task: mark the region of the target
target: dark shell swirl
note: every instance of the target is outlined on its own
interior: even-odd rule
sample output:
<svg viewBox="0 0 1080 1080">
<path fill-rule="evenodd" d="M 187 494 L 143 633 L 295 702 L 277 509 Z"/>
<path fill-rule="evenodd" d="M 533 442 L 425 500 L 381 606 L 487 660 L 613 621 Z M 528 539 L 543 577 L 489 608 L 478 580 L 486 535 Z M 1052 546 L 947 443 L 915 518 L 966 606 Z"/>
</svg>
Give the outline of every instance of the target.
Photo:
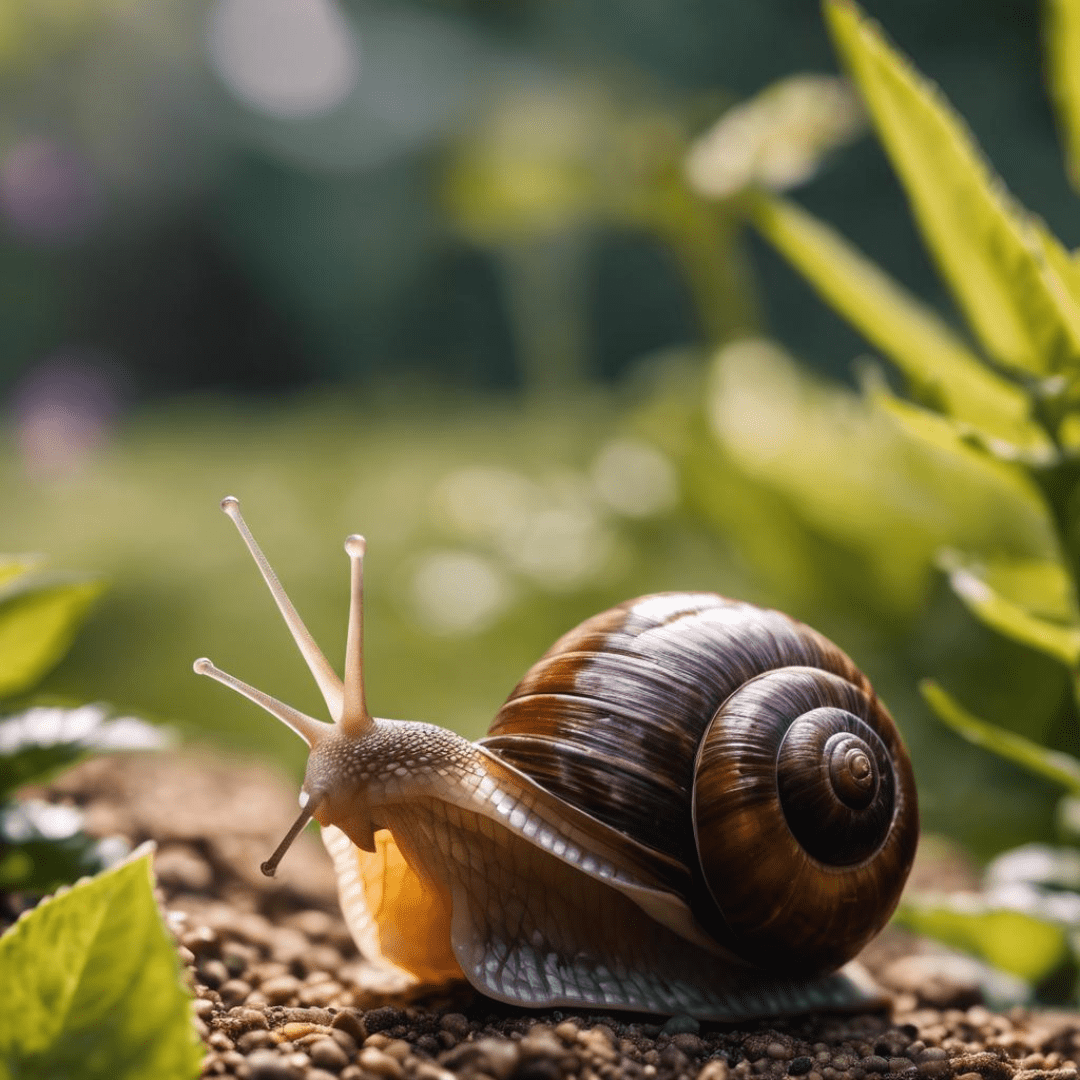
<svg viewBox="0 0 1080 1080">
<path fill-rule="evenodd" d="M 781 613 L 706 593 L 666 593 L 634 599 L 591 618 L 560 638 L 524 677 L 497 715 L 483 745 L 573 806 L 684 865 L 694 885 L 689 901 L 698 918 L 720 941 L 754 963 L 819 970 L 838 966 L 857 952 L 891 915 L 913 859 L 918 829 L 913 776 L 897 731 L 866 679 L 845 654 L 817 632 Z"/>
</svg>

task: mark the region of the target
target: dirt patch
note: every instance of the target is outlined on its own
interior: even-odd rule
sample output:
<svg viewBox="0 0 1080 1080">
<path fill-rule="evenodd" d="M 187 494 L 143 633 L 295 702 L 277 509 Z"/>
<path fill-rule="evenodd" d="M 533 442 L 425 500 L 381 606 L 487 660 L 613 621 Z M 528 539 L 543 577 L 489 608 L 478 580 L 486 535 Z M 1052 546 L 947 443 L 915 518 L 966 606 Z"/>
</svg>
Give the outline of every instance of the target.
<svg viewBox="0 0 1080 1080">
<path fill-rule="evenodd" d="M 804 1077 L 808 1080 L 950 1080 L 1074 1079 L 1080 1050 L 1080 1013 L 1015 1009 L 1001 1015 L 985 1008 L 971 965 L 906 934 L 887 930 L 861 958 L 876 979 L 895 995 L 892 1015 L 817 1016 L 734 1027 L 693 1021 L 567 1010 L 532 1011 L 500 1005 L 464 989 L 446 1001 L 385 1002 L 364 989 L 364 966 L 340 917 L 329 861 L 314 835 L 303 835 L 271 882 L 257 868 L 292 823 L 297 789 L 261 768 L 213 755 L 182 755 L 101 757 L 74 769 L 47 790 L 50 797 L 84 807 L 90 832 L 157 842 L 156 865 L 162 901 L 196 994 L 196 1023 L 208 1047 L 203 1075 L 258 1080 L 446 1080 L 456 1076 L 495 1080 L 692 1080 L 749 1080 L 753 1077 Z M 970 880 L 962 863 L 927 859 L 919 873 L 944 877 L 952 887 Z"/>
</svg>

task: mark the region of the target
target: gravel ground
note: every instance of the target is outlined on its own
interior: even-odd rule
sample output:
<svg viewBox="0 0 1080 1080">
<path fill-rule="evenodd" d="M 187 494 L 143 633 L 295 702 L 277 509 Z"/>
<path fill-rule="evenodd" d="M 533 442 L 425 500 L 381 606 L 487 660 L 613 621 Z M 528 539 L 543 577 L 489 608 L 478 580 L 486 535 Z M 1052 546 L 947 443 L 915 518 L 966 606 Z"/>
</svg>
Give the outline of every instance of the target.
<svg viewBox="0 0 1080 1080">
<path fill-rule="evenodd" d="M 309 833 L 296 844 L 271 882 L 257 868 L 291 824 L 297 791 L 261 769 L 217 756 L 182 755 L 101 757 L 72 770 L 48 790 L 49 796 L 84 807 L 90 832 L 158 842 L 156 865 L 162 901 L 195 994 L 196 1024 L 207 1045 L 203 1075 L 258 1080 L 547 1080 L 748 1080 L 752 1077 L 803 1077 L 807 1080 L 892 1080 L 1022 1080 L 1075 1078 L 1080 1050 L 1080 1013 L 1015 1009 L 1001 1015 L 984 1007 L 971 965 L 905 934 L 889 930 L 863 954 L 863 962 L 895 999 L 891 1015 L 816 1016 L 735 1027 L 621 1014 L 523 1010 L 496 1004 L 466 989 L 443 1001 L 386 1002 L 363 990 L 365 968 L 337 911 L 333 876 L 317 838 Z M 971 880 L 962 862 L 924 859 L 917 872 L 951 888 Z"/>
</svg>

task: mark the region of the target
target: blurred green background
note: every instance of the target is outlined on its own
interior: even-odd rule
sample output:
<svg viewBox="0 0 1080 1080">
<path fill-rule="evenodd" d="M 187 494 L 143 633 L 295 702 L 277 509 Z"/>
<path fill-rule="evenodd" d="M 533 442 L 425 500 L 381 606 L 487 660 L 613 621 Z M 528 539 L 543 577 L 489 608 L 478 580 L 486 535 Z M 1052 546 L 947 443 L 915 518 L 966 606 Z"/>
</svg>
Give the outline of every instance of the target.
<svg viewBox="0 0 1080 1080">
<path fill-rule="evenodd" d="M 687 150 L 723 112 L 786 74 L 836 71 L 817 6 L 800 0 L 660 2 L 340 3 L 324 0 L 8 1 L 0 16 L 0 550 L 47 553 L 53 565 L 104 575 L 112 586 L 70 654 L 43 685 L 46 697 L 104 700 L 300 769 L 304 748 L 288 731 L 190 671 L 198 655 L 319 716 L 316 691 L 217 500 L 233 493 L 316 637 L 335 660 L 344 648 L 348 532 L 368 535 L 368 700 L 377 714 L 431 720 L 477 736 L 533 659 L 574 622 L 638 592 L 706 588 L 784 609 L 833 637 L 867 672 L 897 717 L 914 756 L 925 823 L 988 855 L 1049 831 L 1056 791 L 960 741 L 928 716 L 914 686 L 926 674 L 943 680 L 985 717 L 1067 749 L 1077 737 L 1061 723 L 1066 670 L 976 624 L 932 568 L 943 546 L 984 554 L 1049 555 L 1054 543 L 1025 490 L 975 455 L 933 455 L 881 421 L 854 391 L 853 361 L 869 347 L 740 225 L 738 197 L 706 202 L 684 180 Z M 1014 191 L 1072 245 L 1080 235 L 1042 82 L 1038 5 L 866 4 L 950 96 Z M 918 294 L 949 310 L 879 146 L 867 137 L 835 153 L 797 195 Z"/>
</svg>

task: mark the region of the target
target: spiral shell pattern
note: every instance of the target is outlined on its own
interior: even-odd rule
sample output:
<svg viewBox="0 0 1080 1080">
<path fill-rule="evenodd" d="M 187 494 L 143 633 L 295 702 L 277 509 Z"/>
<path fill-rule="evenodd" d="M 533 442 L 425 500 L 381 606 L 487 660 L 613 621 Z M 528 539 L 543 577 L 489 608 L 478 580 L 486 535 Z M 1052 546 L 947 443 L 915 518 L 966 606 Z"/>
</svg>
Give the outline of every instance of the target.
<svg viewBox="0 0 1080 1080">
<path fill-rule="evenodd" d="M 895 728 L 876 697 L 835 675 L 805 666 L 768 672 L 748 682 L 720 707 L 710 724 L 699 750 L 694 798 L 694 821 L 703 875 L 723 922 L 710 927 L 719 940 L 760 966 L 815 971 L 849 960 L 879 931 L 895 907 L 914 855 L 918 832 L 913 776 Z"/>
<path fill-rule="evenodd" d="M 632 600 L 593 617 L 560 638 L 528 672 L 499 711 L 482 745 L 560 798 L 646 846 L 672 857 L 680 870 L 672 884 L 715 938 L 757 966 L 826 970 L 844 963 L 884 924 L 895 905 L 913 858 L 918 829 L 913 776 L 897 730 L 863 674 L 843 652 L 815 630 L 781 613 L 707 593 L 663 593 Z"/>
</svg>

